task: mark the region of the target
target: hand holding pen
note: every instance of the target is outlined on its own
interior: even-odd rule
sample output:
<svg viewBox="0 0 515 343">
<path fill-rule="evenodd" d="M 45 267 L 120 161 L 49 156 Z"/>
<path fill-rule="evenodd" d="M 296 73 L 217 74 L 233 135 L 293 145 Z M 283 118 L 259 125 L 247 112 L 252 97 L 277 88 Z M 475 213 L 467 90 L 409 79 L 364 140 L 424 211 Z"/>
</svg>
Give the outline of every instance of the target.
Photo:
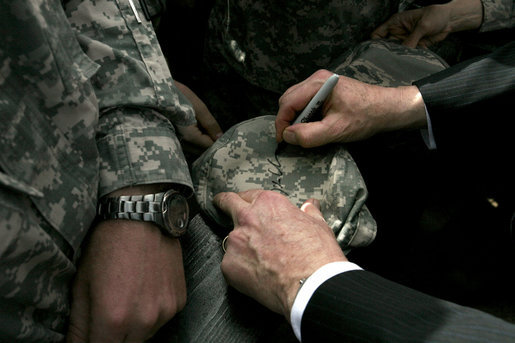
<svg viewBox="0 0 515 343">
<path fill-rule="evenodd" d="M 314 120 L 317 112 L 330 94 L 338 81 L 339 75 L 333 73 L 327 80 L 317 92 L 304 109 L 295 120 L 292 124 L 305 123 L 310 122 Z"/>
<path fill-rule="evenodd" d="M 424 103 L 416 86 L 390 87 L 383 87 L 369 84 L 340 75 L 336 84 L 322 105 L 322 118 L 307 122 L 298 124 L 293 123 L 298 114 L 308 103 L 321 88 L 321 84 L 327 81 L 334 74 L 326 70 L 319 70 L 302 82 L 289 88 L 282 96 L 279 101 L 279 108 L 275 123 L 277 141 L 307 147 L 315 147 L 338 142 L 350 142 L 365 139 L 379 132 L 389 131 L 407 128 L 419 128 L 425 126 L 425 118 Z"/>
<path fill-rule="evenodd" d="M 276 121 L 277 140 L 282 143 L 282 132 L 287 126 L 292 125 L 311 122 L 315 120 L 320 111 L 322 106 L 331 93 L 338 81 L 339 75 L 332 73 L 325 81 L 320 88 L 316 88 L 320 82 L 319 79 L 315 80 L 311 80 L 314 76 L 288 89 L 279 100 L 280 107 Z M 315 96 L 310 97 L 314 90 L 316 90 Z M 300 107 L 304 109 L 297 115 Z M 309 96 L 310 98 L 309 103 L 305 104 Z"/>
</svg>

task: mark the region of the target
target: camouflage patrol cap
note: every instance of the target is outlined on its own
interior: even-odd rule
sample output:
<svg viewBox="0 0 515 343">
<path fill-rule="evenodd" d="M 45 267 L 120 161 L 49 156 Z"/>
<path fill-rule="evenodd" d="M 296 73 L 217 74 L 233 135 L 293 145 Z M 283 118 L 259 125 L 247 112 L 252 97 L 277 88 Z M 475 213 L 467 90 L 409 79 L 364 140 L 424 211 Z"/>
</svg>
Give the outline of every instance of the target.
<svg viewBox="0 0 515 343">
<path fill-rule="evenodd" d="M 299 206 L 310 197 L 320 200 L 322 213 L 325 219 L 334 232 L 342 248 L 365 246 L 372 242 L 376 233 L 376 223 L 366 207 L 367 189 L 359 171 L 354 161 L 343 145 L 334 144 L 318 148 L 308 149 L 290 145 L 276 154 L 275 127 L 275 116 L 265 116 L 252 119 L 233 126 L 193 164 L 192 176 L 197 199 L 203 212 L 220 225 L 228 228 L 232 226 L 232 221 L 213 206 L 212 199 L 217 193 L 225 191 L 239 192 L 251 189 L 274 190 L 287 196 L 293 204 Z M 367 83 L 385 86 L 409 85 L 416 80 L 446 68 L 447 64 L 436 54 L 426 49 L 414 49 L 403 46 L 397 42 L 382 40 L 365 41 L 334 60 L 329 69 L 339 74 L 354 78 Z"/>
<path fill-rule="evenodd" d="M 337 144 L 311 149 L 305 149 L 297 146 L 287 145 L 276 154 L 277 143 L 275 139 L 275 116 L 262 116 L 236 124 L 220 138 L 198 159 L 194 162 L 192 176 L 199 205 L 205 214 L 221 226 L 228 228 L 232 227 L 232 221 L 212 204 L 212 199 L 217 193 L 228 191 L 237 192 L 253 189 L 273 190 L 287 196 L 292 203 L 300 207 L 305 200 L 312 198 L 320 199 L 322 215 L 333 230 L 342 248 L 364 246 L 372 242 L 376 233 L 376 223 L 365 205 L 367 194 L 366 186 L 354 161 L 343 145 Z"/>
<path fill-rule="evenodd" d="M 353 78 L 366 83 L 387 87 L 391 87 L 411 85 L 415 81 L 440 71 L 448 67 L 448 65 L 442 58 L 432 51 L 428 49 L 418 48 L 412 48 L 402 45 L 397 41 L 378 39 L 362 42 L 339 57 L 334 59 L 328 69 L 338 74 Z"/>
</svg>

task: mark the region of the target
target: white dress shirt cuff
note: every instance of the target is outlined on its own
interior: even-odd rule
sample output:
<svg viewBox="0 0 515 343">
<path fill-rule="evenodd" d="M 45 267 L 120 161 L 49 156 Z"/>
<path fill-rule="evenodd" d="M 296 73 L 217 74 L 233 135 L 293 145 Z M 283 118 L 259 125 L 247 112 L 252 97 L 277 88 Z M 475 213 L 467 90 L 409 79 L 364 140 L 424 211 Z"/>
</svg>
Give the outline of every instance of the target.
<svg viewBox="0 0 515 343">
<path fill-rule="evenodd" d="M 290 319 L 293 330 L 297 338 L 301 341 L 301 322 L 304 311 L 311 297 L 318 287 L 327 280 L 336 275 L 347 271 L 356 270 L 363 270 L 359 266 L 351 262 L 345 261 L 338 262 L 329 263 L 321 267 L 305 280 L 298 293 L 295 299 L 291 310 Z"/>
<path fill-rule="evenodd" d="M 429 114 L 427 110 L 427 108 L 424 104 L 426 114 L 427 126 L 427 128 L 421 130 L 422 137 L 425 143 L 429 150 L 434 150 L 437 148 L 433 133 L 431 121 Z"/>
</svg>

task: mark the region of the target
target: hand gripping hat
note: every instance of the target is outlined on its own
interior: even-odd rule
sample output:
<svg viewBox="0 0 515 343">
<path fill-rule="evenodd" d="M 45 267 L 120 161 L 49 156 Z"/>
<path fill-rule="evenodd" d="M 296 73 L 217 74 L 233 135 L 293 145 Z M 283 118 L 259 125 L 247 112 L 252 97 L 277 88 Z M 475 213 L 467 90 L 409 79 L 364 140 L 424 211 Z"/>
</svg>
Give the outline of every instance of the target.
<svg viewBox="0 0 515 343">
<path fill-rule="evenodd" d="M 337 239 L 342 248 L 364 246 L 372 242 L 376 233 L 376 223 L 365 205 L 367 194 L 366 186 L 354 161 L 342 145 L 337 144 L 311 149 L 306 149 L 296 146 L 288 145 L 276 154 L 277 143 L 275 139 L 275 116 L 262 116 L 242 122 L 232 127 L 220 138 L 198 159 L 194 162 L 192 175 L 198 202 L 204 213 L 218 224 L 227 228 L 232 228 L 232 220 L 214 206 L 211 201 L 216 193 L 228 191 L 237 192 L 253 189 L 273 190 L 286 196 L 294 204 L 300 207 L 305 200 L 312 198 L 320 200 L 322 213 L 329 226 L 334 230 Z"/>
</svg>

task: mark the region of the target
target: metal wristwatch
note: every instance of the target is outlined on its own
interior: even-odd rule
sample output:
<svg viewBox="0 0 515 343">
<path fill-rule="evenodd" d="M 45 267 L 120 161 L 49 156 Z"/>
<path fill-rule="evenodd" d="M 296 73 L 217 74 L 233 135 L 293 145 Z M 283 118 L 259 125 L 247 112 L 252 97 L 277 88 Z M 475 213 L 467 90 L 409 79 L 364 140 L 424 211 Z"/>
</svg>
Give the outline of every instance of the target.
<svg viewBox="0 0 515 343">
<path fill-rule="evenodd" d="M 104 197 L 100 199 L 97 208 L 97 216 L 101 219 L 123 219 L 153 222 L 158 225 L 163 233 L 173 237 L 179 237 L 185 233 L 188 225 L 189 215 L 189 209 L 187 201 L 185 197 L 175 190 L 167 190 L 169 191 L 152 194 L 142 195 L 131 195 L 112 197 Z"/>
</svg>

